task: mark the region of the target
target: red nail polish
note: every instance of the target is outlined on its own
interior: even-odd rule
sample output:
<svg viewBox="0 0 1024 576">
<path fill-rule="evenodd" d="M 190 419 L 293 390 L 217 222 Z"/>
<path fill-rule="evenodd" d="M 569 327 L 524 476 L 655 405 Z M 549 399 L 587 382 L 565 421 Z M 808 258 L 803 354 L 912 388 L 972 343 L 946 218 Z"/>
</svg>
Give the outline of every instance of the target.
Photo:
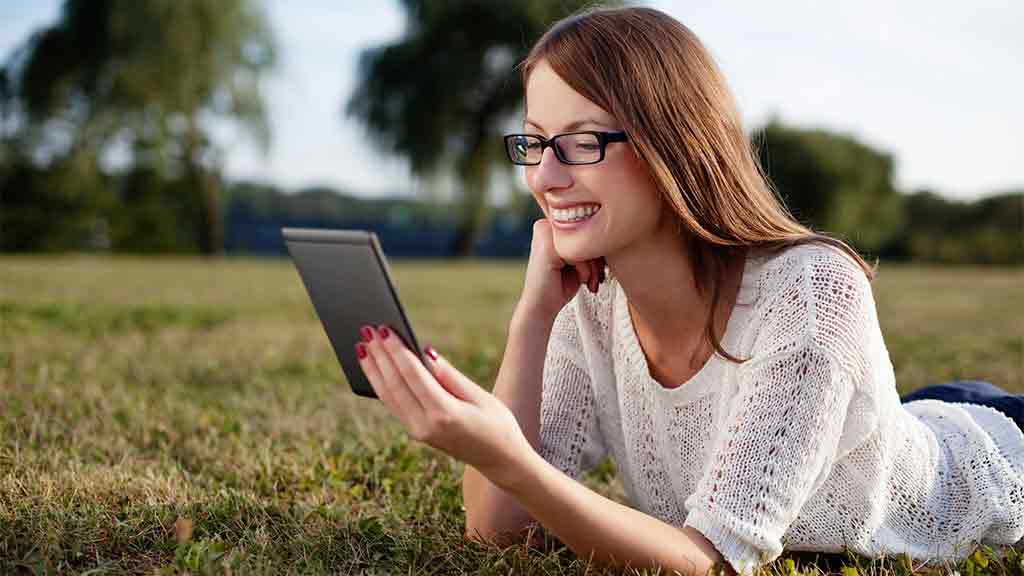
<svg viewBox="0 0 1024 576">
<path fill-rule="evenodd" d="M 379 332 L 382 339 L 387 339 L 388 336 L 390 332 L 388 328 L 386 326 L 382 326 L 379 328 Z"/>
<path fill-rule="evenodd" d="M 370 342 L 373 338 L 373 332 L 368 326 L 363 326 L 360 330 L 361 339 L 365 342 Z"/>
<path fill-rule="evenodd" d="M 356 351 L 358 359 L 362 359 L 366 357 L 367 353 L 365 346 L 363 342 L 357 342 L 355 346 Z"/>
<path fill-rule="evenodd" d="M 425 348 L 425 352 L 432 360 L 437 361 L 438 357 L 436 351 L 432 348 L 433 347 L 429 345 Z"/>
</svg>

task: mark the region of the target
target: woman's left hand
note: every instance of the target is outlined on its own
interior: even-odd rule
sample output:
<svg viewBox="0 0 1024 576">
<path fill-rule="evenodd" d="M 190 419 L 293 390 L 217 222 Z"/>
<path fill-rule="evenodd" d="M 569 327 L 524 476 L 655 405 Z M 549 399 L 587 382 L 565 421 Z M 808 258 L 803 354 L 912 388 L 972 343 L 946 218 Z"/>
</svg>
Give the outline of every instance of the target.
<svg viewBox="0 0 1024 576">
<path fill-rule="evenodd" d="M 515 481 L 519 466 L 533 449 L 523 434 L 515 416 L 502 401 L 473 382 L 428 347 L 427 352 L 432 374 L 394 331 L 385 326 L 365 327 L 361 330 L 362 341 L 355 345 L 360 365 L 377 395 L 391 413 L 399 419 L 413 438 L 441 450 L 475 468 L 498 486 L 506 486 Z"/>
</svg>

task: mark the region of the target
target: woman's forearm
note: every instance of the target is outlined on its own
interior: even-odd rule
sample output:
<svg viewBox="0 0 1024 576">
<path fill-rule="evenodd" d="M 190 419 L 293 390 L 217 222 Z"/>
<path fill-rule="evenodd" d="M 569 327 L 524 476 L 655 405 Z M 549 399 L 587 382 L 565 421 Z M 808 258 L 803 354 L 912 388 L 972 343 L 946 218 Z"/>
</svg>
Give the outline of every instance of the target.
<svg viewBox="0 0 1024 576">
<path fill-rule="evenodd" d="M 690 528 L 680 529 L 600 495 L 562 473 L 539 455 L 540 404 L 544 358 L 554 320 L 531 315 L 529 310 L 517 308 L 510 325 L 508 341 L 493 393 L 510 408 L 533 450 L 516 465 L 521 470 L 512 484 L 500 488 L 471 466 L 464 467 L 463 489 L 467 537 L 482 538 L 506 545 L 535 519 L 582 558 L 621 566 L 674 568 L 685 574 L 702 574 L 722 559 L 711 543 L 698 532 Z"/>
<path fill-rule="evenodd" d="M 593 558 L 596 562 L 634 568 L 655 567 L 678 571 L 683 574 L 706 574 L 711 567 L 724 561 L 712 544 L 699 532 L 691 528 L 677 528 L 658 519 L 602 496 L 564 474 L 534 452 L 524 456 L 520 474 L 512 485 L 504 486 L 506 492 L 516 498 L 531 516 L 583 559 Z M 726 563 L 723 567 L 731 574 L 732 568 Z"/>
<path fill-rule="evenodd" d="M 506 348 L 493 391 L 494 395 L 505 403 L 516 417 L 524 435 L 535 450 L 539 451 L 540 404 L 544 358 L 554 319 L 541 316 L 520 304 L 516 309 L 511 320 Z M 483 537 L 504 544 L 508 536 L 516 535 L 528 525 L 532 518 L 514 498 L 495 485 L 475 469 L 466 465 L 463 478 L 463 496 L 466 519 L 467 536 L 473 538 Z"/>
<path fill-rule="evenodd" d="M 493 391 L 494 395 L 504 402 L 515 415 L 524 434 L 535 450 L 539 451 L 540 433 L 540 410 L 544 361 L 554 319 L 535 314 L 531 309 L 518 306 L 510 322 L 508 341 Z"/>
</svg>

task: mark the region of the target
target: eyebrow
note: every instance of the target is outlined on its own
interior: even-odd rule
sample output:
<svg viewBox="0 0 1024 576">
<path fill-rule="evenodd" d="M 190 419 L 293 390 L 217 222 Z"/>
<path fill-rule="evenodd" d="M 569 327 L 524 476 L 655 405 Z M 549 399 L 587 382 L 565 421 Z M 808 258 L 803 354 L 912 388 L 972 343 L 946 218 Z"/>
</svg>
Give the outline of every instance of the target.
<svg viewBox="0 0 1024 576">
<path fill-rule="evenodd" d="M 578 128 L 584 124 L 592 123 L 604 126 L 609 126 L 608 122 L 590 118 L 583 118 L 570 123 L 564 127 L 563 132 L 570 132 Z M 544 132 L 543 128 L 536 122 L 528 118 L 524 120 L 524 124 L 530 124 L 542 132 Z"/>
</svg>

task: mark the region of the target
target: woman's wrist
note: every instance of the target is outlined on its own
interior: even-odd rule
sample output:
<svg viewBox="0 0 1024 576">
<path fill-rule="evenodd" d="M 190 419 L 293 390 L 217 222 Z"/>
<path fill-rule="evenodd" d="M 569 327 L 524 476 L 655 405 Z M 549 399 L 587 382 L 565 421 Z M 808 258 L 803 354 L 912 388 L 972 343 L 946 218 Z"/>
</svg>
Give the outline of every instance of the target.
<svg viewBox="0 0 1024 576">
<path fill-rule="evenodd" d="M 520 449 L 516 455 L 509 460 L 508 464 L 497 470 L 482 472 L 493 484 L 518 500 L 529 487 L 534 486 L 543 468 L 547 463 L 533 447 L 526 443 L 524 447 Z"/>
<path fill-rule="evenodd" d="M 511 324 L 514 326 L 529 323 L 538 323 L 547 327 L 552 326 L 558 314 L 557 310 L 553 311 L 542 305 L 524 298 L 519 300 L 514 310 Z"/>
</svg>

